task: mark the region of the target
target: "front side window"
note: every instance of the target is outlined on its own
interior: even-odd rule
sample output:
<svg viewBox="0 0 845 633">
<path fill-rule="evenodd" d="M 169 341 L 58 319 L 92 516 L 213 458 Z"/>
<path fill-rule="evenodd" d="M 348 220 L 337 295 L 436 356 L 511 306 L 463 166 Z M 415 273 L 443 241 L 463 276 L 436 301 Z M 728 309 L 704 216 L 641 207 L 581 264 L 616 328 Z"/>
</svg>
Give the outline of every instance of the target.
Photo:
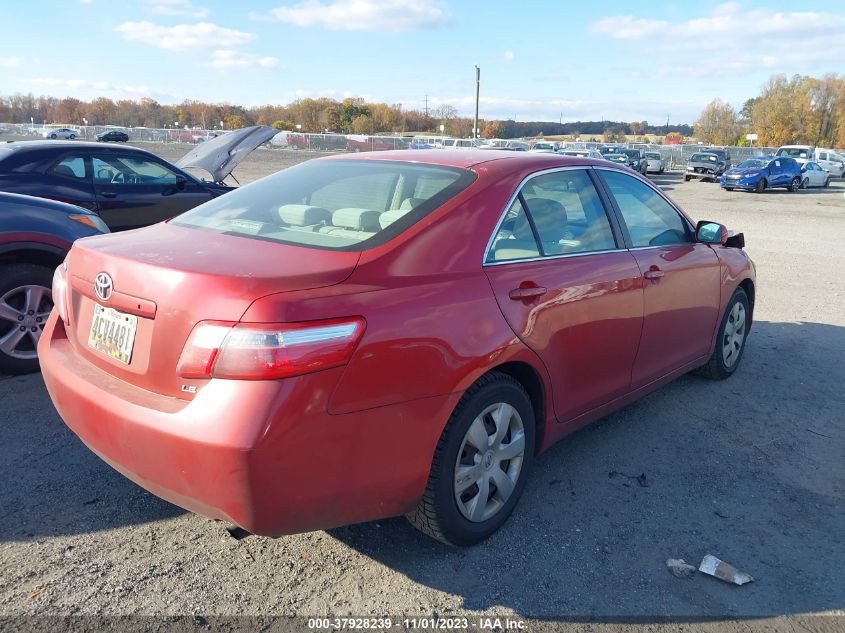
<svg viewBox="0 0 845 633">
<path fill-rule="evenodd" d="M 530 180 L 523 186 L 494 239 L 492 247 L 486 258 L 487 262 L 541 256 L 550 256 L 585 253 L 615 249 L 617 246 L 604 207 L 586 170 L 565 170 L 541 175 Z"/>
<path fill-rule="evenodd" d="M 611 171 L 602 171 L 604 178 L 615 200 L 627 227 L 633 247 L 647 247 L 693 243 L 692 233 L 688 224 L 674 208 L 652 188 L 638 179 L 623 173 Z"/>
<path fill-rule="evenodd" d="M 141 157 L 122 155 L 104 155 L 92 157 L 94 180 L 95 184 L 132 185 L 144 184 L 155 185 L 174 185 L 178 177 L 177 173 L 156 162 Z"/>
<path fill-rule="evenodd" d="M 51 168 L 50 172 L 55 175 L 72 178 L 81 179 L 85 179 L 85 165 L 84 158 L 79 156 L 71 156 L 63 159 Z"/>
<path fill-rule="evenodd" d="M 174 219 L 173 224 L 207 229 L 225 233 L 285 243 L 341 250 L 361 250 L 381 243 L 400 233 L 467 187 L 475 180 L 475 175 L 468 170 L 403 162 L 354 160 L 319 160 L 299 164 L 214 199 Z"/>
</svg>

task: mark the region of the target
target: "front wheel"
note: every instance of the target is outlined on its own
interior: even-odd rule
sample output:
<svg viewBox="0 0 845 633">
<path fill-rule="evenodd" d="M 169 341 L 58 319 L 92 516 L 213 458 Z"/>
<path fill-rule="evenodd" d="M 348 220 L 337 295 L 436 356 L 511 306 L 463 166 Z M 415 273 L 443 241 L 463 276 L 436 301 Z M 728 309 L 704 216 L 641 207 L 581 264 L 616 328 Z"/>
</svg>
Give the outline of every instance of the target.
<svg viewBox="0 0 845 633">
<path fill-rule="evenodd" d="M 801 179 L 795 176 L 790 183 L 787 188 L 789 192 L 794 192 L 798 190 L 801 186 Z"/>
<path fill-rule="evenodd" d="M 708 363 L 699 369 L 699 373 L 714 380 L 722 380 L 728 378 L 736 371 L 744 350 L 750 323 L 750 306 L 748 297 L 744 289 L 737 288 L 731 298 L 721 322 L 715 348 Z"/>
<path fill-rule="evenodd" d="M 37 345 L 48 316 L 53 307 L 51 289 L 53 271 L 46 267 L 28 264 L 15 264 L 0 267 L 0 374 L 23 374 L 38 371 Z"/>
<path fill-rule="evenodd" d="M 56 139 L 57 137 L 57 135 L 56 134 L 52 134 L 48 137 L 51 139 Z"/>
<path fill-rule="evenodd" d="M 807 189 L 809 185 L 809 180 L 810 179 L 806 178 L 802 180 L 800 188 L 803 189 Z"/>
<path fill-rule="evenodd" d="M 69 134 L 69 139 L 72 140 L 74 140 L 76 137 L 76 135 L 72 134 L 70 136 Z"/>
<path fill-rule="evenodd" d="M 828 176 L 825 181 L 823 187 L 825 188 L 829 188 L 830 184 L 830 177 Z"/>
<path fill-rule="evenodd" d="M 509 375 L 493 372 L 483 377 L 464 394 L 451 416 L 436 447 L 425 492 L 417 507 L 407 517 L 416 528 L 428 535 L 448 544 L 463 546 L 475 544 L 490 536 L 504 524 L 515 506 L 524 488 L 527 472 L 534 454 L 535 432 L 535 417 L 530 398 L 521 384 Z"/>
<path fill-rule="evenodd" d="M 684 177 L 684 181 L 687 182 L 689 182 L 691 179 L 691 177 L 686 175 Z"/>
</svg>

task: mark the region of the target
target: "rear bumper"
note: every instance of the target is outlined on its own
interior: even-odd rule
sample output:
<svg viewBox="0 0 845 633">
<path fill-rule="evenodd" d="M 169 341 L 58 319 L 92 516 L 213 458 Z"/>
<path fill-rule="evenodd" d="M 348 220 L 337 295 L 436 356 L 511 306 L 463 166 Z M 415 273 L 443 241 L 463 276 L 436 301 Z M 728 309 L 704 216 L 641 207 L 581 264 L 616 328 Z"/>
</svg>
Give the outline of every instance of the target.
<svg viewBox="0 0 845 633">
<path fill-rule="evenodd" d="M 39 355 L 44 381 L 61 418 L 87 446 L 111 466 L 152 493 L 193 512 L 234 523 L 251 532 L 271 536 L 320 529 L 403 514 L 412 509 L 423 494 L 436 442 L 460 394 L 452 394 L 342 415 L 329 415 L 325 406 L 343 368 L 280 381 L 211 381 L 189 402 L 150 393 L 118 380 L 81 358 L 75 352 L 54 312 L 41 336 Z"/>
</svg>

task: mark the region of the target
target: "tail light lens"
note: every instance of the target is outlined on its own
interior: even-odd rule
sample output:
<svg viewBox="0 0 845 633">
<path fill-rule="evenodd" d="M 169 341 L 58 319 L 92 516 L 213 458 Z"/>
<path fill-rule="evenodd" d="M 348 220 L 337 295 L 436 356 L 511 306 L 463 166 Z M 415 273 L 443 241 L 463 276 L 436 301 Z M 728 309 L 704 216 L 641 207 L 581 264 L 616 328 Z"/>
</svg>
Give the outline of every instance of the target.
<svg viewBox="0 0 845 633">
<path fill-rule="evenodd" d="M 250 380 L 277 379 L 305 374 L 347 364 L 365 329 L 365 320 L 360 317 L 346 318 L 287 324 L 252 324 L 220 322 L 200 322 L 193 330 L 184 349 L 177 367 L 177 373 L 184 378 L 217 378 Z"/>
<path fill-rule="evenodd" d="M 63 321 L 67 322 L 67 264 L 64 262 L 58 266 L 54 272 L 52 283 L 52 296 L 53 304 L 59 315 Z"/>
</svg>

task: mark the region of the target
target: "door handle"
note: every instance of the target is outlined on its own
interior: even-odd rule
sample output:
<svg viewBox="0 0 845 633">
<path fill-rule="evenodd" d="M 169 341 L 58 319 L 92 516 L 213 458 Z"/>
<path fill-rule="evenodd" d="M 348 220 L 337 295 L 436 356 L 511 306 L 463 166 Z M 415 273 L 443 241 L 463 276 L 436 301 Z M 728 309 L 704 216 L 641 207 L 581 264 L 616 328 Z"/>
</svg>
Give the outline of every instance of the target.
<svg viewBox="0 0 845 633">
<path fill-rule="evenodd" d="M 546 294 L 547 290 L 545 287 L 533 286 L 528 287 L 521 287 L 513 289 L 509 291 L 509 298 L 513 300 L 526 300 L 536 298 Z"/>
<path fill-rule="evenodd" d="M 100 192 L 100 196 L 101 195 L 106 198 L 113 198 L 117 197 L 117 193 L 115 192 L 107 191 Z"/>
<path fill-rule="evenodd" d="M 653 268 L 645 272 L 643 275 L 644 279 L 655 280 L 664 277 L 664 272 L 654 266 Z"/>
</svg>

